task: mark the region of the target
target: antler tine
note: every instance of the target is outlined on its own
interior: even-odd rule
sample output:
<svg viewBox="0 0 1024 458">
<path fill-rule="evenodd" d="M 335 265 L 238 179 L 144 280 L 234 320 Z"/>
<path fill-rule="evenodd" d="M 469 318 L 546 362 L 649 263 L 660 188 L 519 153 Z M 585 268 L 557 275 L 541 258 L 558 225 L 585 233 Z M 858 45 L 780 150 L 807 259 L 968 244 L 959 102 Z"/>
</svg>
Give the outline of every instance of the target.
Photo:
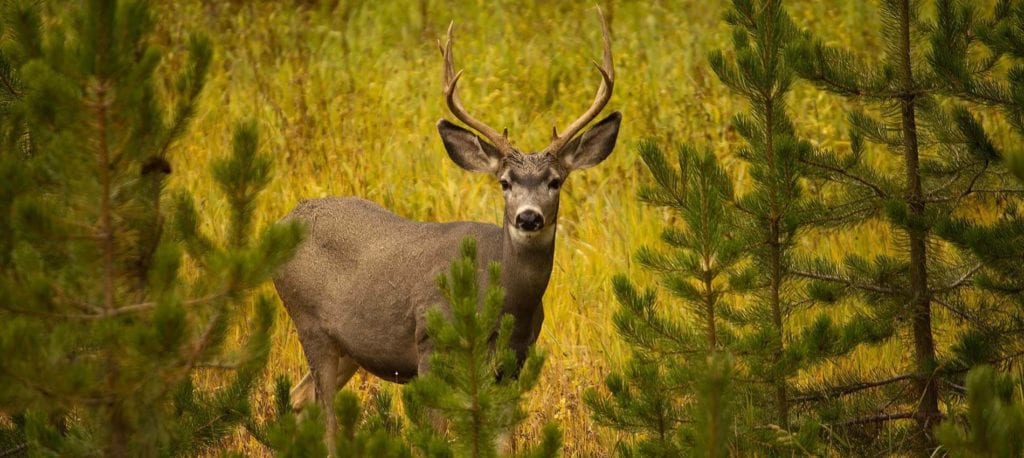
<svg viewBox="0 0 1024 458">
<path fill-rule="evenodd" d="M 597 12 L 601 24 L 603 36 L 603 66 L 593 62 L 596 68 L 602 77 L 602 81 L 592 104 L 586 112 L 562 131 L 559 136 L 557 129 L 553 129 L 552 142 L 545 151 L 556 153 L 584 127 L 592 121 L 603 109 L 611 98 L 614 82 L 614 69 L 611 46 L 611 36 L 608 24 L 599 6 Z"/>
<path fill-rule="evenodd" d="M 447 31 L 446 42 L 442 47 L 439 41 L 439 46 L 444 62 L 444 92 L 448 108 L 455 117 L 482 135 L 505 155 L 510 155 L 514 151 L 507 138 L 507 128 L 504 134 L 476 119 L 469 114 L 462 104 L 457 92 L 457 83 L 462 74 L 462 70 L 455 72 L 452 54 L 453 33 L 454 21 L 449 26 Z"/>
</svg>

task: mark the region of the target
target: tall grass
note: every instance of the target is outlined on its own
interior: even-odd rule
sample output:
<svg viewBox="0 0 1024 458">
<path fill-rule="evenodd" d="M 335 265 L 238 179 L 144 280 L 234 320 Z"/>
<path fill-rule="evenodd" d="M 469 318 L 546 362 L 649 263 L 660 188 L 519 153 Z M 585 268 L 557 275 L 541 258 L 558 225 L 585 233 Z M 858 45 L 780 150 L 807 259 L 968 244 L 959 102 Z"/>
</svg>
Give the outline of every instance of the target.
<svg viewBox="0 0 1024 458">
<path fill-rule="evenodd" d="M 552 125 L 563 126 L 587 108 L 600 81 L 589 60 L 600 55 L 600 30 L 589 2 L 493 1 L 420 1 L 262 2 L 186 0 L 160 3 L 161 44 L 170 51 L 170 64 L 182 56 L 185 30 L 201 30 L 212 38 L 218 53 L 193 127 L 174 153 L 171 186 L 195 190 L 206 222 L 228 218 L 226 206 L 200 197 L 213 188 L 208 165 L 227 145 L 231 123 L 240 118 L 256 118 L 276 163 L 276 179 L 259 203 L 256 223 L 280 218 L 302 199 L 334 195 L 358 195 L 377 202 L 408 218 L 431 221 L 474 220 L 501 224 L 501 190 L 492 178 L 465 173 L 448 160 L 433 124 L 447 115 L 441 95 L 441 63 L 435 40 L 454 19 L 456 67 L 465 68 L 459 92 L 472 113 L 499 128 L 508 126 L 511 138 L 525 151 L 545 147 Z M 631 255 L 641 244 L 653 244 L 669 214 L 639 205 L 633 194 L 645 177 L 634 147 L 641 138 L 652 138 L 664 145 L 686 142 L 713 149 L 743 188 L 749 180 L 733 154 L 741 139 L 729 126 L 731 116 L 744 108 L 710 72 L 705 55 L 730 41 L 717 2 L 682 0 L 606 2 L 602 5 L 612 23 L 617 82 L 610 108 L 625 113 L 617 151 L 601 166 L 573 175 L 563 192 L 554 269 L 545 302 L 546 323 L 539 342 L 550 354 L 540 386 L 534 391 L 527 407 L 533 417 L 517 436 L 534 438 L 551 418 L 563 424 L 567 456 L 606 456 L 621 436 L 593 425 L 580 397 L 586 388 L 600 385 L 607 368 L 621 363 L 625 355 L 610 321 L 616 305 L 609 285 L 612 275 L 623 272 L 642 283 L 654 284 L 648 274 L 632 265 Z M 873 3 L 793 0 L 786 3 L 796 22 L 847 48 L 871 52 L 879 47 Z M 844 104 L 801 85 L 790 103 L 799 135 L 840 152 L 847 151 Z M 800 247 L 806 253 L 837 257 L 850 252 L 871 254 L 893 243 L 868 230 L 857 233 L 810 234 Z M 297 380 L 306 366 L 295 332 L 282 307 L 270 367 Z M 865 349 L 824 371 L 856 371 L 903 361 L 912 349 L 891 347 Z M 395 386 L 358 374 L 349 386 L 362 394 Z M 268 377 L 258 407 L 270 411 L 272 383 Z M 240 435 L 236 445 L 242 452 L 261 453 L 259 446 Z"/>
</svg>

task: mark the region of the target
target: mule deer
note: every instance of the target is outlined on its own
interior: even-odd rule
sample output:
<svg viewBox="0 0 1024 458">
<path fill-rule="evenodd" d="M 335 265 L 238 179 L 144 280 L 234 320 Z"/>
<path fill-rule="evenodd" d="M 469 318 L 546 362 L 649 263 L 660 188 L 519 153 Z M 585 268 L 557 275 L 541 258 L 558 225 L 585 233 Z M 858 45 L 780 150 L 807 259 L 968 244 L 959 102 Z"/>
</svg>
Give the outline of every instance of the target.
<svg viewBox="0 0 1024 458">
<path fill-rule="evenodd" d="M 495 260 L 501 264 L 501 285 L 506 292 L 503 310 L 515 318 L 511 344 L 521 360 L 538 337 L 543 319 L 542 300 L 552 268 L 560 189 L 571 171 L 592 167 L 603 161 L 614 148 L 622 116 L 616 111 L 580 135 L 576 135 L 600 113 L 611 97 L 614 81 L 610 32 L 601 16 L 604 47 L 602 66 L 594 63 L 603 79 L 591 107 L 560 134 L 555 129 L 550 144 L 540 152 L 526 155 L 511 144 L 508 137 L 470 115 L 460 101 L 456 88 L 462 72 L 454 72 L 451 25 L 444 46 L 439 43 L 444 65 L 444 94 L 449 111 L 483 138 L 444 119 L 436 125 L 450 159 L 465 170 L 492 174 L 501 186 L 505 203 L 503 226 L 473 222 L 428 223 L 406 220 L 371 202 L 356 198 L 326 198 L 301 202 L 285 219 L 302 221 L 308 226 L 308 237 L 291 261 L 276 274 L 275 286 L 295 325 L 311 371 L 293 391 L 293 406 L 298 407 L 311 396 L 310 385 L 315 385 L 315 397 L 322 402 L 330 431 L 335 427 L 330 400 L 360 367 L 381 378 L 402 384 L 427 369 L 432 340 L 425 332 L 425 314 L 432 306 L 447 307 L 435 280 L 459 254 L 460 241 L 468 236 L 476 239 L 481 267 Z M 481 282 L 486 280 L 486 269 L 481 269 Z"/>
</svg>

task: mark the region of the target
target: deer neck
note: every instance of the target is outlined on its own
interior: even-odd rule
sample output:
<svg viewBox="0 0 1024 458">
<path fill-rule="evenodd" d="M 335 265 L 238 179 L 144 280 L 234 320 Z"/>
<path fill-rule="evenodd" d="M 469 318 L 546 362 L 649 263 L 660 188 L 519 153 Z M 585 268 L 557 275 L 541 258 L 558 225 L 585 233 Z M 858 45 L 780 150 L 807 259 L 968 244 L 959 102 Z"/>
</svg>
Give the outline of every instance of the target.
<svg viewBox="0 0 1024 458">
<path fill-rule="evenodd" d="M 505 291 L 505 302 L 503 311 L 514 316 L 516 320 L 516 327 L 528 325 L 541 305 L 541 301 L 549 281 L 553 263 L 554 243 L 556 227 L 554 223 L 529 237 L 523 236 L 506 221 L 504 227 L 501 269 L 502 285 Z"/>
</svg>

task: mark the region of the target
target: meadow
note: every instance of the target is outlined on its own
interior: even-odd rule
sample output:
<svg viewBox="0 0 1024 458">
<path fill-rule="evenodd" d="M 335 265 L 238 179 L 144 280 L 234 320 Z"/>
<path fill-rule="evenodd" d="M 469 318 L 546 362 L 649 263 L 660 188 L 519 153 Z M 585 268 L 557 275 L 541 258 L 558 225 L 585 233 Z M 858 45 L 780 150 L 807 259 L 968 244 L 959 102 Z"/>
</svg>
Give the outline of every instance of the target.
<svg viewBox="0 0 1024 458">
<path fill-rule="evenodd" d="M 194 121 L 171 154 L 170 187 L 193 190 L 205 222 L 226 219 L 227 207 L 214 197 L 210 163 L 227 152 L 233 122 L 254 118 L 259 124 L 263 148 L 275 158 L 275 179 L 258 203 L 257 224 L 277 220 L 303 199 L 350 195 L 372 200 L 403 216 L 422 221 L 472 220 L 501 224 L 501 190 L 492 177 L 467 174 L 448 160 L 434 125 L 448 115 L 441 92 L 442 65 L 436 42 L 454 20 L 456 67 L 466 69 L 460 84 L 462 99 L 472 113 L 494 127 L 508 127 L 510 136 L 520 148 L 531 151 L 546 146 L 552 124 L 561 126 L 577 117 L 589 105 L 600 79 L 589 63 L 600 56 L 600 30 L 592 2 L 490 1 L 385 1 L 229 2 L 188 0 L 159 3 L 157 44 L 167 50 L 166 66 L 180 64 L 188 32 L 201 31 L 215 43 L 214 63 Z M 654 139 L 668 151 L 683 143 L 713 150 L 742 189 L 750 180 L 735 154 L 742 141 L 730 125 L 731 118 L 746 107 L 716 79 L 706 62 L 709 51 L 729 48 L 730 33 L 722 18 L 725 2 L 681 1 L 604 1 L 601 5 L 612 26 L 617 83 L 607 111 L 620 110 L 625 118 L 616 151 L 601 166 L 572 175 L 562 193 L 554 272 L 545 299 L 546 322 L 538 344 L 549 355 L 540 384 L 526 404 L 531 418 L 516 434 L 518 440 L 531 440 L 545 422 L 553 419 L 564 428 L 565 456 L 605 456 L 624 435 L 596 426 L 581 398 L 586 389 L 600 386 L 609 369 L 622 364 L 627 351 L 617 337 L 610 317 L 618 306 L 611 292 L 611 276 L 624 273 L 641 285 L 655 285 L 655 280 L 630 259 L 642 245 L 656 245 L 661 228 L 673 222 L 668 212 L 641 205 L 634 194 L 649 177 L 635 149 L 641 139 Z M 879 48 L 874 2 L 793 0 L 785 3 L 795 22 L 833 43 L 869 56 Z M 847 151 L 846 103 L 799 83 L 788 105 L 799 136 L 822 148 Z M 893 246 L 881 230 L 852 233 L 816 233 L 803 236 L 799 250 L 808 255 L 870 254 Z M 299 379 L 307 369 L 294 327 L 280 307 L 269 371 Z M 891 345 L 863 349 L 804 378 L 820 377 L 831 371 L 856 371 L 889 364 L 904 365 L 912 349 Z M 347 387 L 364 396 L 375 391 L 399 388 L 360 372 Z M 239 432 L 232 446 L 249 455 L 266 453 L 258 443 Z M 255 405 L 265 413 L 271 410 L 272 378 L 267 377 Z M 938 311 L 936 330 L 942 352 L 952 323 Z M 208 375 L 207 383 L 217 384 L 216 373 Z"/>
</svg>

